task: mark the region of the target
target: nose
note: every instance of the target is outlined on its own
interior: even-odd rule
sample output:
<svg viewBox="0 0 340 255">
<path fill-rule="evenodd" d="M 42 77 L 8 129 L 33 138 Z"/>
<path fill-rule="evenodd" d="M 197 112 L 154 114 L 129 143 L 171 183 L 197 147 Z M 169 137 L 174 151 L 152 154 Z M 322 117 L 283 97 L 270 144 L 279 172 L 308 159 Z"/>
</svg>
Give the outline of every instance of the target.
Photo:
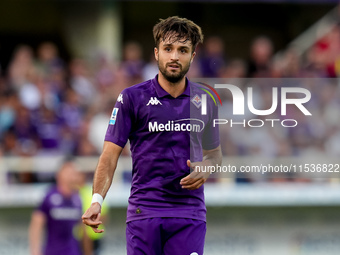
<svg viewBox="0 0 340 255">
<path fill-rule="evenodd" d="M 171 61 L 175 61 L 179 60 L 179 56 L 178 52 L 174 50 L 175 51 L 172 51 L 171 57 Z"/>
</svg>

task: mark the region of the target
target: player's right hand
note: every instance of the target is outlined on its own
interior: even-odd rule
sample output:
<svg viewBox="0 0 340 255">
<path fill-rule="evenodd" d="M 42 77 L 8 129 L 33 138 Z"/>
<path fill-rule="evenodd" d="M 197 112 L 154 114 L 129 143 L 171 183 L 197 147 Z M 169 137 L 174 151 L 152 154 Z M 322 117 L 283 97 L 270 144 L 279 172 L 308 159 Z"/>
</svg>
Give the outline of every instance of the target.
<svg viewBox="0 0 340 255">
<path fill-rule="evenodd" d="M 89 209 L 83 214 L 82 219 L 83 223 L 91 227 L 95 233 L 100 233 L 104 232 L 104 229 L 98 229 L 99 225 L 103 224 L 102 223 L 100 220 L 101 207 L 99 203 L 92 203 Z"/>
</svg>

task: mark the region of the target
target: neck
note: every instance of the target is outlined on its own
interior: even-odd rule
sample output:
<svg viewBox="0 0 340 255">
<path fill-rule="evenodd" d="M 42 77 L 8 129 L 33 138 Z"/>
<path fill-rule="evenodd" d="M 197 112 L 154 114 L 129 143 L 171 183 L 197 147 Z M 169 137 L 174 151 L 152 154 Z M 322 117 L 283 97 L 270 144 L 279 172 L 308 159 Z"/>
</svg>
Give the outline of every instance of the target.
<svg viewBox="0 0 340 255">
<path fill-rule="evenodd" d="M 159 72 L 158 77 L 158 82 L 163 89 L 167 92 L 173 97 L 175 98 L 182 94 L 185 90 L 186 84 L 186 80 L 184 76 L 179 82 L 175 83 L 172 83 L 167 80 L 162 74 L 163 73 Z"/>
<path fill-rule="evenodd" d="M 71 197 L 71 196 L 73 192 L 70 188 L 65 185 L 59 184 L 58 183 L 57 188 L 61 194 L 65 197 Z"/>
</svg>

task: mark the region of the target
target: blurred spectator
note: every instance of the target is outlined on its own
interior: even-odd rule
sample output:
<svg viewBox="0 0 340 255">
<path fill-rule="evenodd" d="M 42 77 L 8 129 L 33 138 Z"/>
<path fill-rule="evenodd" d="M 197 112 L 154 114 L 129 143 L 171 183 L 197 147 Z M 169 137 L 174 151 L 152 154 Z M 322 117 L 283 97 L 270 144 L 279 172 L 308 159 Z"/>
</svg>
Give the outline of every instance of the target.
<svg viewBox="0 0 340 255">
<path fill-rule="evenodd" d="M 332 28 L 330 32 L 325 35 L 319 40 L 315 43 L 311 50 L 313 51 L 313 64 L 317 66 L 317 68 L 324 71 L 325 77 L 336 77 L 337 73 L 336 74 L 335 63 L 337 62 L 340 55 L 340 26 L 338 25 Z"/>
<path fill-rule="evenodd" d="M 71 61 L 70 66 L 70 81 L 72 89 L 77 93 L 80 99 L 79 104 L 85 106 L 91 105 L 96 97 L 97 92 L 95 86 L 94 87 L 92 76 L 87 64 L 84 60 L 80 59 L 75 59 Z"/>
<path fill-rule="evenodd" d="M 82 121 L 83 112 L 80 105 L 81 105 L 81 101 L 80 96 L 72 89 L 70 88 L 66 90 L 64 95 L 64 99 L 59 109 L 59 113 L 58 113 L 64 124 L 70 131 L 76 135 L 81 125 Z"/>
<path fill-rule="evenodd" d="M 124 47 L 123 61 L 122 62 L 121 67 L 128 76 L 130 81 L 129 82 L 130 86 L 137 83 L 141 82 L 143 75 L 144 62 L 142 58 L 143 54 L 142 49 L 139 43 L 135 42 L 128 42 Z"/>
<path fill-rule="evenodd" d="M 223 67 L 220 72 L 220 77 L 223 78 L 245 78 L 246 76 L 247 69 L 245 61 L 244 61 L 241 59 L 234 59 L 230 61 L 227 66 Z"/>
<path fill-rule="evenodd" d="M 309 48 L 306 54 L 306 71 L 310 76 L 315 77 L 327 77 L 326 62 L 324 56 L 321 51 L 318 47 L 313 46 L 314 47 Z"/>
<path fill-rule="evenodd" d="M 110 98 L 109 99 L 116 98 L 118 98 L 119 95 L 122 90 L 134 84 L 130 77 L 129 76 L 127 70 L 120 68 L 118 72 L 116 73 L 116 77 L 114 86 L 112 88 L 110 96 L 109 94 Z M 109 95 L 101 95 L 104 96 L 104 97 Z M 108 100 L 108 98 L 106 99 Z"/>
<path fill-rule="evenodd" d="M 224 58 L 224 50 L 222 38 L 215 36 L 206 39 L 203 50 L 202 55 L 199 60 L 200 64 L 200 71 L 204 78 L 205 77 L 209 77 L 214 78 L 219 77 L 220 73 L 222 69 L 225 65 L 226 64 Z"/>
<path fill-rule="evenodd" d="M 16 112 L 19 102 L 16 94 L 13 90 L 9 90 L 1 94 L 0 92 L 0 139 L 1 141 L 2 134 L 8 130 L 14 123 L 16 116 Z"/>
<path fill-rule="evenodd" d="M 82 156 L 95 156 L 99 155 L 95 147 L 90 141 L 88 135 L 89 134 L 90 122 L 91 121 L 93 117 L 91 114 L 86 114 L 88 115 L 83 116 L 83 120 L 79 129 L 78 130 L 77 147 L 76 145 L 75 155 Z"/>
<path fill-rule="evenodd" d="M 60 148 L 61 143 L 62 139 L 62 128 L 63 128 L 61 120 L 59 119 L 54 111 L 44 106 L 42 106 L 36 114 L 34 123 L 37 134 L 40 139 L 40 147 L 41 153 L 48 153 L 59 154 L 61 153 Z"/>
<path fill-rule="evenodd" d="M 79 182 L 79 174 L 77 169 L 74 164 L 70 162 L 65 162 L 58 172 L 56 176 L 57 185 L 49 189 L 41 204 L 38 207 L 32 214 L 29 230 L 29 234 L 30 254 L 33 255 L 61 255 L 81 255 L 80 243 L 76 239 L 73 234 L 74 229 L 80 221 L 82 213 L 82 204 L 79 196 L 77 190 Z M 43 246 L 43 234 L 46 227 L 46 238 Z"/>
<path fill-rule="evenodd" d="M 34 57 L 32 48 L 26 45 L 20 45 L 22 46 L 18 46 L 13 55 L 13 57 L 10 63 L 9 68 L 9 83 L 16 89 L 20 88 L 20 87 L 28 81 L 28 78 L 31 73 L 35 71 L 34 64 Z"/>
<path fill-rule="evenodd" d="M 20 106 L 17 111 L 16 117 L 13 125 L 9 128 L 9 132 L 5 133 L 5 139 L 6 141 L 6 136 L 10 136 L 11 145 L 14 141 L 15 145 L 5 149 L 12 149 L 9 151 L 5 151 L 6 154 L 15 155 L 27 156 L 31 156 L 36 154 L 40 146 L 40 140 L 35 126 L 32 121 L 31 114 L 29 110 L 23 106 Z"/>
<path fill-rule="evenodd" d="M 61 70 L 65 67 L 64 66 L 63 62 L 59 56 L 59 54 L 58 49 L 54 43 L 50 42 L 44 42 L 39 45 L 39 46 L 37 50 L 37 58 L 38 56 L 37 62 L 38 68 L 42 69 L 42 71 L 48 75 L 52 74 L 54 71 Z"/>
<path fill-rule="evenodd" d="M 272 73 L 273 69 L 279 71 L 274 73 L 276 74 L 272 74 L 272 77 L 285 77 L 294 78 L 303 77 L 303 69 L 302 65 L 301 60 L 297 54 L 297 53 L 293 48 L 289 48 L 291 49 L 286 50 L 282 59 L 277 60 L 273 62 L 273 65 L 277 64 L 276 65 L 277 69 L 272 68 Z"/>
<path fill-rule="evenodd" d="M 82 124 L 83 114 L 84 111 L 81 108 L 79 101 L 80 101 L 79 96 L 72 88 L 69 88 L 64 91 L 63 100 L 58 109 L 57 115 L 60 120 L 60 124 L 62 124 L 62 137 L 60 147 L 62 152 L 66 155 L 74 153 L 79 139 L 80 138 L 79 134 L 79 130 Z"/>
<path fill-rule="evenodd" d="M 19 96 L 21 104 L 30 110 L 37 110 L 40 106 L 42 102 L 42 96 L 39 90 L 36 85 L 37 84 L 29 83 L 27 83 L 23 84 L 19 91 Z"/>
<path fill-rule="evenodd" d="M 94 115 L 89 121 L 88 132 L 87 136 L 88 140 L 92 143 L 95 148 L 97 154 L 100 154 L 104 144 L 104 138 L 109 120 L 113 109 L 114 104 L 115 103 L 110 101 L 109 103 L 103 104 L 104 107 L 102 111 Z"/>
<path fill-rule="evenodd" d="M 250 59 L 248 63 L 248 77 L 268 77 L 270 69 L 273 51 L 273 45 L 271 40 L 267 37 L 263 36 L 259 36 L 254 39 L 251 45 L 250 52 Z"/>
<path fill-rule="evenodd" d="M 96 66 L 98 67 L 98 68 L 95 75 L 96 81 L 98 84 L 98 89 L 100 89 L 102 93 L 103 92 L 107 91 L 108 88 L 114 86 L 115 80 L 115 73 L 117 68 L 114 63 L 112 63 L 104 56 L 99 56 L 97 60 Z"/>
</svg>

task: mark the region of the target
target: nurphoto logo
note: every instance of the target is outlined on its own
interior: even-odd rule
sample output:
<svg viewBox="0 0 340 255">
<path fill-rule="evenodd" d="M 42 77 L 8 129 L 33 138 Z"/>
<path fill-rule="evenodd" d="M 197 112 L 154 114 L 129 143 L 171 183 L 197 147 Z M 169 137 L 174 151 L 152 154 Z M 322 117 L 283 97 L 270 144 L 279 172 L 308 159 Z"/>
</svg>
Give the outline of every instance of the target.
<svg viewBox="0 0 340 255">
<path fill-rule="evenodd" d="M 277 87 L 272 87 L 272 106 L 268 109 L 256 109 L 254 106 L 253 97 L 253 88 L 248 86 L 246 97 L 240 88 L 231 84 L 215 84 L 213 88 L 221 89 L 226 89 L 231 92 L 233 100 L 232 108 L 233 112 L 233 115 L 245 115 L 245 101 L 247 104 L 248 109 L 253 115 L 263 116 L 267 116 L 272 114 L 277 111 L 279 105 L 281 110 L 279 115 L 283 116 L 287 116 L 287 105 L 294 105 L 306 116 L 310 116 L 312 115 L 308 109 L 304 105 L 311 99 L 311 95 L 310 91 L 304 88 L 296 87 L 281 87 L 279 92 Z M 266 122 L 271 124 L 272 128 L 277 121 L 284 127 L 294 127 L 298 125 L 298 121 L 295 119 L 252 119 L 240 121 L 237 122 L 231 119 L 218 118 L 213 120 L 213 126 L 229 124 L 231 128 L 236 125 L 241 125 L 244 127 L 262 127 Z M 202 94 L 201 111 L 201 115 L 207 115 L 207 98 L 206 94 Z M 301 94 L 302 98 L 289 98 L 288 94 Z M 205 90 L 213 99 L 216 105 L 216 101 L 210 92 Z M 214 92 L 222 104 L 221 100 L 215 89 Z M 280 104 L 278 103 L 280 98 Z M 212 88 L 210 85 L 209 88 Z"/>
</svg>

